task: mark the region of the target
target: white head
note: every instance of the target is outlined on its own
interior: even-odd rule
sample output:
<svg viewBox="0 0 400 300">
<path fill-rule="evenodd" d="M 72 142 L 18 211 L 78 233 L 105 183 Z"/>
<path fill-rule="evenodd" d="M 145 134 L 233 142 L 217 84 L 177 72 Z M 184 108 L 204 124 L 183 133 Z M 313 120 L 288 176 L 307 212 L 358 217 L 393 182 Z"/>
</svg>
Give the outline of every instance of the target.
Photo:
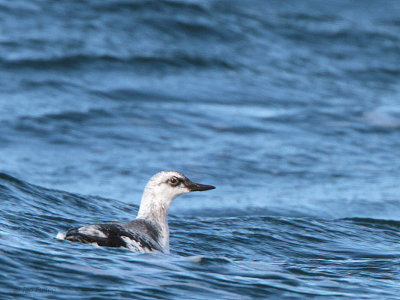
<svg viewBox="0 0 400 300">
<path fill-rule="evenodd" d="M 168 210 L 173 199 L 180 195 L 194 191 L 203 191 L 216 188 L 214 186 L 199 184 L 193 182 L 181 173 L 174 171 L 161 171 L 153 176 L 149 181 L 145 187 L 138 215 L 138 218 L 152 219 L 153 221 L 160 222 L 165 219 L 168 213 Z"/>
</svg>

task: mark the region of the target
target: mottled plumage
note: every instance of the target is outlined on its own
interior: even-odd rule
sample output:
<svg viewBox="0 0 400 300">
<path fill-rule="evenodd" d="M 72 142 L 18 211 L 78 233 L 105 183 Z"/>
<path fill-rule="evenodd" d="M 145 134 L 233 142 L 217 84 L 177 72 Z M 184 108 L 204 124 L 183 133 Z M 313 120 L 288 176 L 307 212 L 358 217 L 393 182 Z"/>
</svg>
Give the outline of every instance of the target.
<svg viewBox="0 0 400 300">
<path fill-rule="evenodd" d="M 160 228 L 146 220 L 136 219 L 127 223 L 107 223 L 95 225 L 91 225 L 69 229 L 66 234 L 64 239 L 75 242 L 88 243 L 100 246 L 117 247 L 124 247 L 134 251 L 148 252 L 152 252 L 156 251 L 163 252 L 161 245 L 157 242 L 160 234 Z"/>
<path fill-rule="evenodd" d="M 158 252 L 169 253 L 169 231 L 167 218 L 170 205 L 173 199 L 182 194 L 194 191 L 200 191 L 213 189 L 213 186 L 197 184 L 191 181 L 181 173 L 173 171 L 162 171 L 153 176 L 149 181 L 145 188 L 142 198 L 137 218 L 129 222 L 123 223 L 109 223 L 89 225 L 73 228 L 68 230 L 65 235 L 59 233 L 57 237 L 65 240 L 91 244 L 99 246 L 118 247 L 124 247 L 136 252 Z"/>
</svg>

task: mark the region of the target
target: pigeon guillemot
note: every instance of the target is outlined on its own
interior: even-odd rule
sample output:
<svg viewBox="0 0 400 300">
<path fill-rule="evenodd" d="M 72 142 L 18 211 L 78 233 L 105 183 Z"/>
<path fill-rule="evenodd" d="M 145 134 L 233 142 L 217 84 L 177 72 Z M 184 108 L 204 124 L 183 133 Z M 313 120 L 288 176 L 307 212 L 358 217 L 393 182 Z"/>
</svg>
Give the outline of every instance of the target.
<svg viewBox="0 0 400 300">
<path fill-rule="evenodd" d="M 58 233 L 57 238 L 76 242 L 87 243 L 99 246 L 118 247 L 124 247 L 137 252 L 156 252 L 169 253 L 169 230 L 167 218 L 170 205 L 173 199 L 180 195 L 194 191 L 202 191 L 214 189 L 214 186 L 194 183 L 182 174 L 175 171 L 161 171 L 152 177 L 147 184 L 144 190 L 138 214 L 135 220 L 124 223 L 108 223 L 89 225 L 69 229 L 66 234 Z"/>
</svg>

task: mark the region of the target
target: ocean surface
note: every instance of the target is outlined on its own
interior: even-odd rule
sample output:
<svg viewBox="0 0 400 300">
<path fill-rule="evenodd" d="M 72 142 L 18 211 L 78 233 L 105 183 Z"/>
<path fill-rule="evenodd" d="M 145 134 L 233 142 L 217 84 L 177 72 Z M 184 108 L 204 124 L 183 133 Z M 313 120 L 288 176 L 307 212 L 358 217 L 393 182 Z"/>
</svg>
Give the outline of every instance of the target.
<svg viewBox="0 0 400 300">
<path fill-rule="evenodd" d="M 396 0 L 336 1 L 239 1 L 231 0 L 101 1 L 0 0 L 0 299 L 222 299 L 400 299 L 400 2 Z M 194 181 L 217 186 L 213 191 L 189 194 L 175 199 L 170 211 L 171 254 L 138 254 L 125 249 L 102 248 L 55 239 L 56 233 L 77 225 L 113 221 L 127 221 L 135 218 L 143 189 L 149 178 L 159 170 L 178 170 Z"/>
</svg>

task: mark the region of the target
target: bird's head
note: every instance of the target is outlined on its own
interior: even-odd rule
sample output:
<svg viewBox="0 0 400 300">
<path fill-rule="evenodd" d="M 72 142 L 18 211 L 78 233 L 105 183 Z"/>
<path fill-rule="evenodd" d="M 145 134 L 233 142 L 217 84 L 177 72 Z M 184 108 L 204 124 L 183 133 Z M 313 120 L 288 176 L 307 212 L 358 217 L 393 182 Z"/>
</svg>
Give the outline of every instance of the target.
<svg viewBox="0 0 400 300">
<path fill-rule="evenodd" d="M 176 197 L 183 194 L 195 191 L 203 191 L 210 190 L 215 188 L 214 186 L 195 183 L 182 174 L 178 172 L 174 171 L 161 171 L 153 176 L 149 181 L 145 189 L 145 193 L 148 192 L 152 193 L 156 198 L 163 199 L 170 199 L 172 200 Z"/>
</svg>

